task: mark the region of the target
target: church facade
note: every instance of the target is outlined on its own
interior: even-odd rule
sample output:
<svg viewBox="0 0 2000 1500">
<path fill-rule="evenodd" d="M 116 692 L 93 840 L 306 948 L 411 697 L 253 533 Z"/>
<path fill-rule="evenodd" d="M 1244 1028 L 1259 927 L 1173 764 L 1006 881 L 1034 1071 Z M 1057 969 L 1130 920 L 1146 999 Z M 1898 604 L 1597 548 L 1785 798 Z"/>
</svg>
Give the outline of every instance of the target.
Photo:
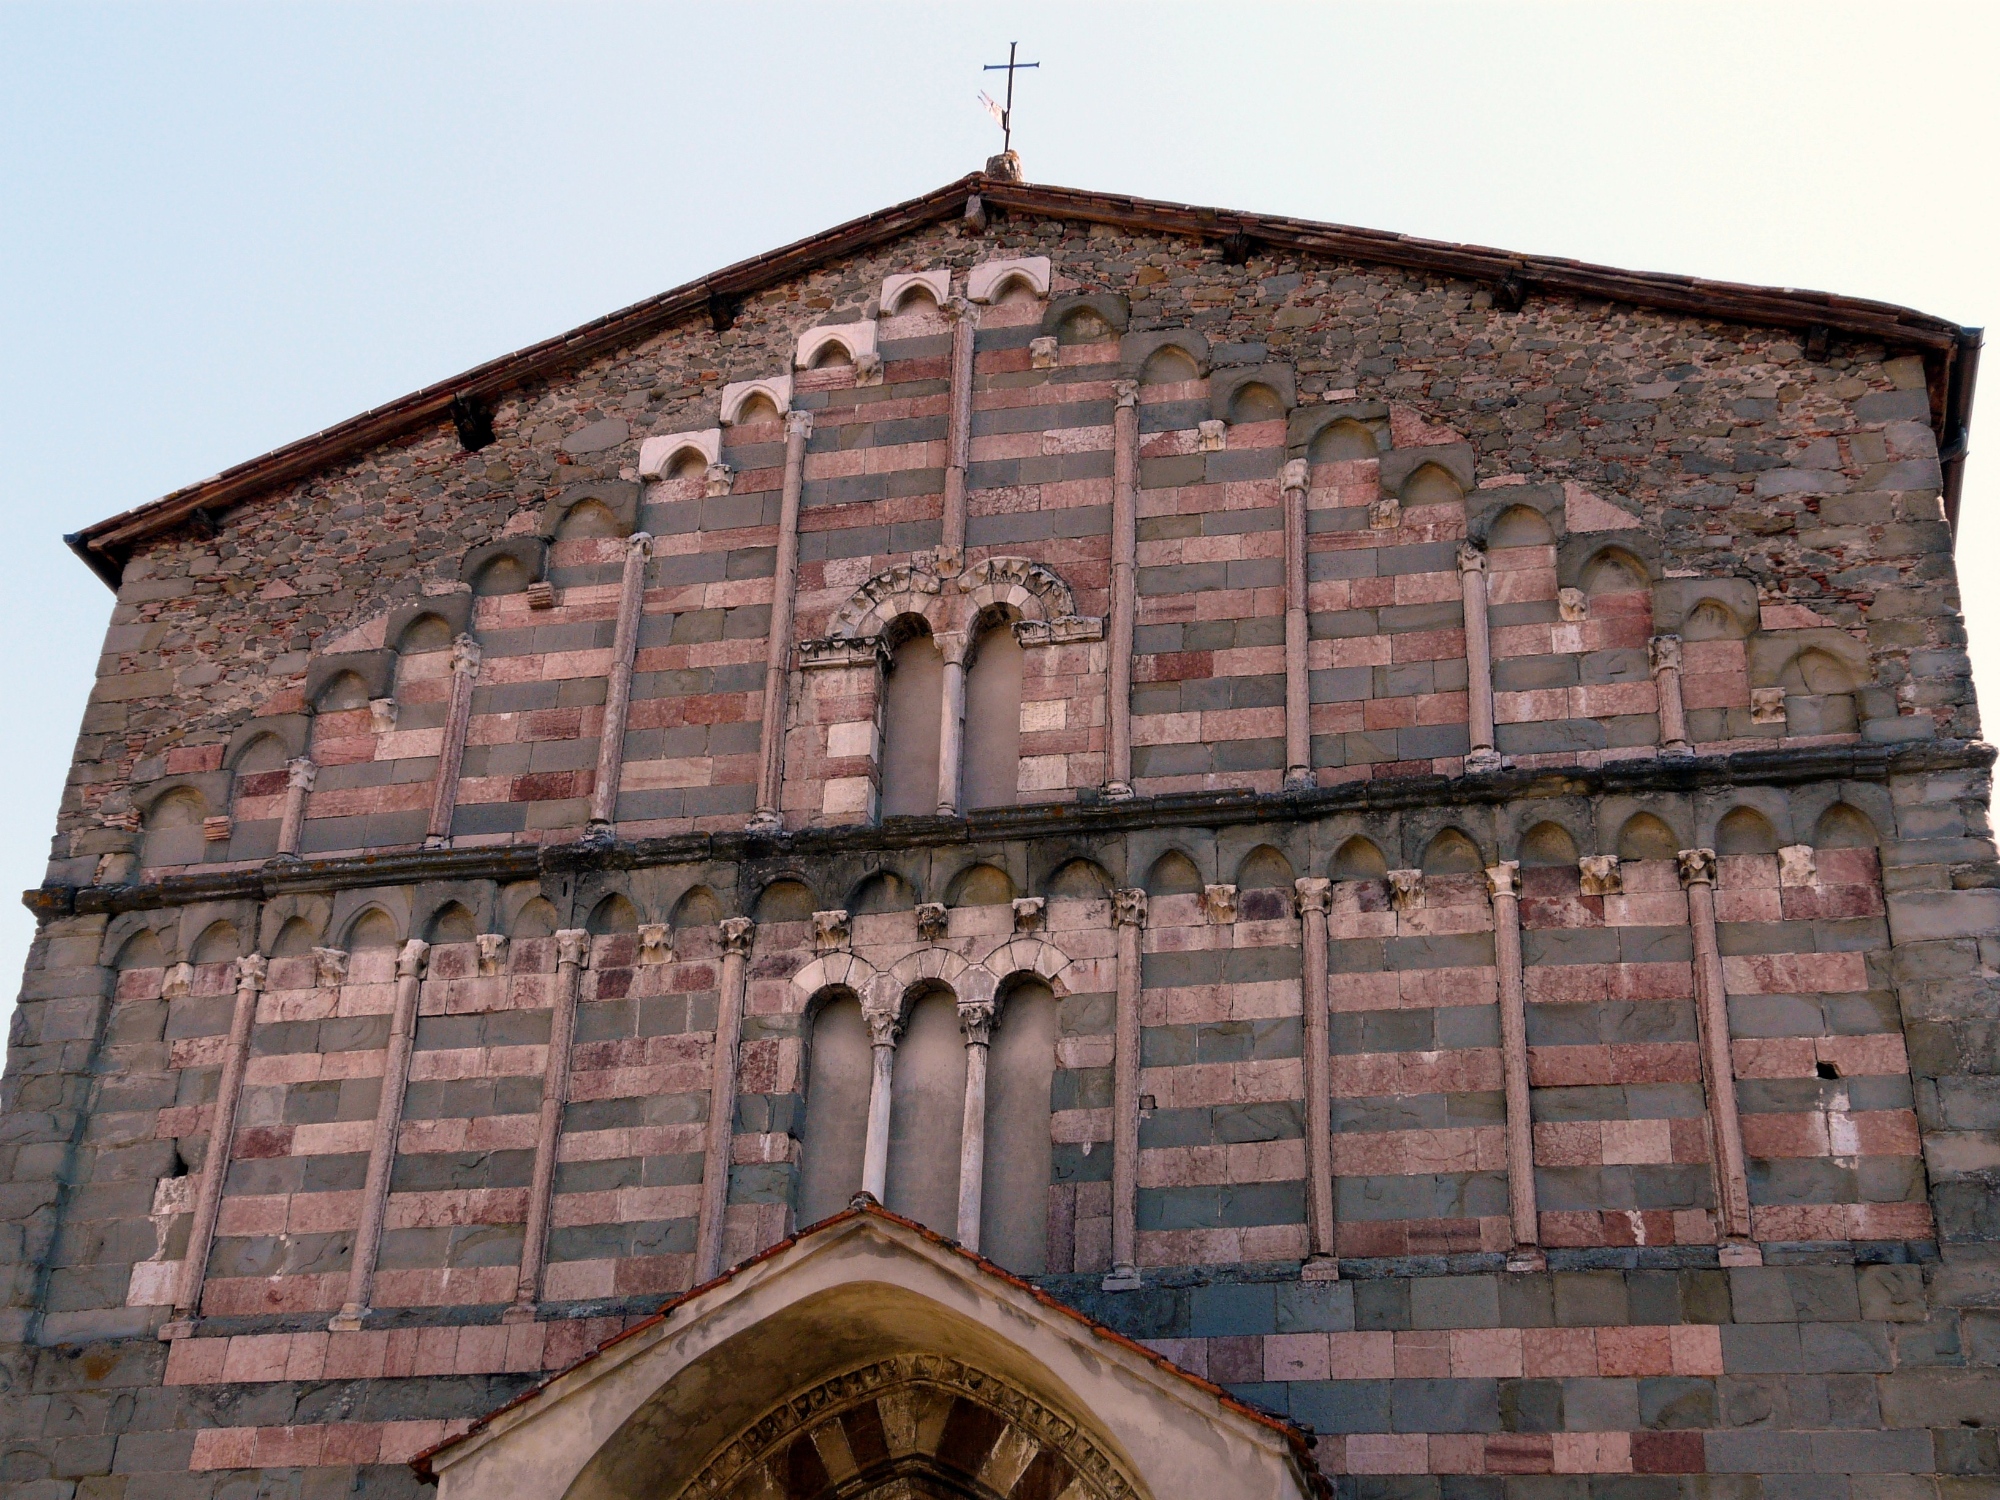
<svg viewBox="0 0 2000 1500">
<path fill-rule="evenodd" d="M 853 1496 L 1343 1495 L 1353 1500 L 1968 1500 L 2000 1494 L 2000 868 L 1951 550 L 1979 335 L 1907 310 L 1027 184 L 999 157 L 983 173 L 586 325 L 76 534 L 71 546 L 118 594 L 55 834 L 4 1080 L 0 1479 L 21 1496 Z"/>
</svg>

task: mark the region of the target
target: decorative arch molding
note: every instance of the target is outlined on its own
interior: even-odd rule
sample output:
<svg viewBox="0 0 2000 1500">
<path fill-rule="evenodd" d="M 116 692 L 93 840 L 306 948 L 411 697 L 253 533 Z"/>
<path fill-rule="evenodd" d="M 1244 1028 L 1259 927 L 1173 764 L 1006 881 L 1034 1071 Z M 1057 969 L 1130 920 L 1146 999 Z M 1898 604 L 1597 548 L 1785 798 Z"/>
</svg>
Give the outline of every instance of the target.
<svg viewBox="0 0 2000 1500">
<path fill-rule="evenodd" d="M 720 462 L 720 427 L 706 429 L 649 437 L 641 443 L 638 471 L 642 479 L 658 479 L 667 475 L 682 452 L 694 452 L 706 467 Z"/>
<path fill-rule="evenodd" d="M 887 983 L 876 997 L 880 1008 L 893 1009 L 900 1017 L 906 1012 L 910 990 L 925 983 L 938 983 L 951 987 L 960 1000 L 989 998 L 991 993 L 991 974 L 983 968 L 976 968 L 960 955 L 946 948 L 930 945 L 916 950 L 897 962 L 887 973 Z"/>
<path fill-rule="evenodd" d="M 822 1381 L 777 1404 L 721 1449 L 679 1493 L 678 1500 L 713 1500 L 734 1493 L 758 1466 L 780 1462 L 795 1442 L 813 1443 L 812 1433 L 847 1414 L 870 1408 L 887 1440 L 888 1459 L 870 1477 L 883 1481 L 936 1470 L 947 1422 L 923 1418 L 967 1401 L 1005 1424 L 993 1448 L 1005 1452 L 1019 1450 L 1028 1462 L 1014 1465 L 1015 1476 L 1003 1494 L 1015 1494 L 1032 1466 L 1063 1474 L 1061 1494 L 1079 1500 L 1140 1500 L 1147 1495 L 1117 1460 L 1071 1420 L 1011 1382 L 978 1367 L 941 1354 L 913 1353 L 894 1356 Z M 1054 1493 L 1045 1482 L 1036 1486 L 1036 1493 Z M 831 1483 L 821 1494 L 835 1494 Z"/>
<path fill-rule="evenodd" d="M 974 613 L 1002 604 L 1018 610 L 1024 620 L 1047 623 L 1075 615 L 1074 595 L 1069 587 L 1052 569 L 1023 557 L 987 558 L 968 567 L 957 579 L 957 588 L 966 595 Z"/>
<path fill-rule="evenodd" d="M 912 291 L 921 288 L 927 290 L 939 308 L 944 308 L 949 298 L 950 269 L 945 266 L 912 273 L 894 273 L 884 279 L 880 296 L 880 311 L 884 317 L 899 316 Z"/>
<path fill-rule="evenodd" d="M 1068 976 L 1071 960 L 1050 942 L 1038 938 L 1017 936 L 994 950 L 981 965 L 991 976 L 996 989 L 1011 979 L 1029 974 L 1041 978 L 1060 999 L 1072 991 Z"/>
<path fill-rule="evenodd" d="M 803 1012 L 815 996 L 830 988 L 846 988 L 866 1002 L 880 978 L 880 972 L 866 960 L 848 951 L 839 951 L 826 954 L 805 965 L 792 976 L 794 1010 Z"/>
<path fill-rule="evenodd" d="M 1038 298 L 1047 298 L 1051 283 L 1051 262 L 1048 256 L 992 260 L 973 266 L 967 275 L 967 298 L 974 303 L 991 303 L 1014 282 L 1024 282 Z"/>
<path fill-rule="evenodd" d="M 906 615 L 918 615 L 928 621 L 936 633 L 948 628 L 950 623 L 943 596 L 943 582 L 934 571 L 915 564 L 901 564 L 866 580 L 836 612 L 828 635 L 836 639 L 861 640 L 880 636 L 894 620 Z"/>
<path fill-rule="evenodd" d="M 719 419 L 723 425 L 735 424 L 747 402 L 760 394 L 769 399 L 781 415 L 790 410 L 794 378 L 789 374 L 725 384 L 721 393 Z"/>
<path fill-rule="evenodd" d="M 856 648 L 872 649 L 895 619 L 913 615 L 925 619 L 935 635 L 968 629 L 986 610 L 1005 609 L 1015 616 L 1015 635 L 1027 646 L 1096 640 L 1104 634 L 1102 618 L 1077 616 L 1073 591 L 1055 571 L 1026 557 L 983 558 L 949 581 L 920 564 L 902 564 L 867 579 L 835 613 L 827 638 L 805 643 L 803 653 L 807 665 L 861 665 Z"/>
<path fill-rule="evenodd" d="M 858 369 L 866 359 L 877 357 L 877 325 L 873 320 L 866 319 L 849 323 L 820 325 L 806 330 L 799 336 L 794 363 L 797 369 L 810 369 L 829 345 L 838 345 Z"/>
</svg>

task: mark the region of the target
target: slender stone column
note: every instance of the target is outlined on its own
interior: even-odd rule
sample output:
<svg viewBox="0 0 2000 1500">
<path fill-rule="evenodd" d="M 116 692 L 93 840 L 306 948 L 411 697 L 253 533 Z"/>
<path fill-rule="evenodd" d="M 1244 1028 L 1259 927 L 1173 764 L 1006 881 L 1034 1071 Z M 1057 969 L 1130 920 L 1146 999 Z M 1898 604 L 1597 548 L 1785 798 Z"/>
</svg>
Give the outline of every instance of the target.
<svg viewBox="0 0 2000 1500">
<path fill-rule="evenodd" d="M 948 575 L 957 573 L 963 565 L 967 524 L 967 491 L 978 307 L 961 297 L 951 299 L 947 307 L 954 319 L 952 359 L 950 377 L 950 411 L 941 544 L 938 553 L 938 572 Z"/>
<path fill-rule="evenodd" d="M 429 948 L 427 942 L 412 939 L 403 946 L 397 961 L 397 990 L 365 1183 L 360 1218 L 351 1250 L 348 1292 L 343 1308 L 329 1321 L 330 1331 L 358 1331 L 369 1308 L 373 1280 L 399 1132 L 415 1030 L 419 996 Z"/>
<path fill-rule="evenodd" d="M 468 728 L 473 685 L 481 662 L 481 649 L 470 634 L 460 634 L 452 647 L 452 679 L 447 717 L 434 785 L 434 794 L 425 847 L 436 848 L 448 847 Z"/>
<path fill-rule="evenodd" d="M 1714 895 L 1716 856 L 1712 849 L 1691 849 L 1678 852 L 1679 875 L 1686 890 L 1694 954 L 1694 973 L 1701 1055 L 1715 1151 L 1715 1168 L 1720 1227 L 1725 1237 L 1744 1241 L 1752 1234 L 1745 1156 L 1733 1074 L 1724 974 L 1718 945 Z"/>
<path fill-rule="evenodd" d="M 903 1028 L 903 1019 L 897 1007 L 864 1006 L 864 1020 L 869 1030 L 872 1053 L 872 1073 L 865 1141 L 862 1190 L 879 1203 L 885 1201 L 895 1048 Z"/>
<path fill-rule="evenodd" d="M 1283 784 L 1287 790 L 1305 790 L 1313 785 L 1310 742 L 1310 695 L 1308 665 L 1307 546 L 1307 508 L 1309 465 L 1304 459 L 1287 462 L 1283 474 L 1286 599 L 1285 616 L 1286 722 L 1286 770 Z"/>
<path fill-rule="evenodd" d="M 1684 756 L 1691 753 L 1685 715 L 1682 680 L 1682 639 L 1677 635 L 1658 635 L 1650 639 L 1650 656 L 1657 692 L 1660 733 L 1660 753 L 1664 756 Z"/>
<path fill-rule="evenodd" d="M 939 751 L 937 812 L 939 816 L 956 817 L 960 812 L 962 777 L 967 635 L 964 631 L 939 632 L 935 639 L 943 657 L 942 692 Z"/>
<path fill-rule="evenodd" d="M 1506 1143 L 1510 1209 L 1516 1251 L 1533 1249 L 1539 1242 L 1537 1198 L 1534 1170 L 1531 1104 L 1525 1017 L 1525 995 L 1519 905 L 1519 863 L 1505 860 L 1485 871 L 1491 897 L 1506 1110 Z"/>
<path fill-rule="evenodd" d="M 589 934 L 580 928 L 557 931 L 557 981 L 537 1127 L 536 1152 L 529 1193 L 522 1254 L 514 1302 L 503 1314 L 503 1323 L 534 1321 L 546 1264 L 546 1245 L 562 1119 L 566 1107 L 581 972 L 588 962 Z"/>
<path fill-rule="evenodd" d="M 643 531 L 633 533 L 628 539 L 621 584 L 620 606 L 616 626 L 589 823 L 592 831 L 609 830 L 615 820 L 634 665 L 644 594 L 646 565 L 652 554 L 653 537 Z"/>
<path fill-rule="evenodd" d="M 280 826 L 277 851 L 279 857 L 295 857 L 299 854 L 308 798 L 316 779 L 317 767 L 308 755 L 289 761 L 287 768 L 287 793 Z"/>
<path fill-rule="evenodd" d="M 757 808 L 747 827 L 753 832 L 776 832 L 782 828 L 781 801 L 788 684 L 797 584 L 798 532 L 806 445 L 814 426 L 811 412 L 797 411 L 786 414 L 786 452 L 767 649 L 767 665 L 762 708 Z"/>
<path fill-rule="evenodd" d="M 1331 902 L 1331 881 L 1321 877 L 1304 877 L 1294 882 L 1302 928 L 1302 979 L 1301 992 L 1305 1061 L 1304 1078 L 1307 1104 L 1306 1157 L 1309 1254 L 1305 1275 L 1312 1279 L 1338 1279 L 1332 1154 L 1331 1083 L 1329 1023 L 1330 988 L 1328 919 Z"/>
<path fill-rule="evenodd" d="M 1487 583 L 1487 553 L 1470 542 L 1459 543 L 1457 561 L 1462 587 L 1467 670 L 1469 750 L 1465 763 L 1467 771 L 1482 772 L 1498 769 L 1501 761 L 1495 749 L 1494 703 L 1492 680 Z"/>
<path fill-rule="evenodd" d="M 748 959 L 754 935 L 754 923 L 748 918 L 726 918 L 721 924 L 722 964 L 717 1023 L 711 1062 L 711 1079 L 694 1281 L 698 1286 L 712 1279 L 721 1272 L 737 1091 L 737 1065 L 745 997 Z"/>
<path fill-rule="evenodd" d="M 965 1248 L 979 1251 L 982 1210 L 988 1062 L 991 1034 L 996 1018 L 996 1003 L 991 999 L 961 999 L 957 1005 L 958 1017 L 965 1039 L 967 1072 L 962 1126 L 957 1227 L 957 1239 Z"/>
<path fill-rule="evenodd" d="M 192 1320 L 197 1314 L 228 1169 L 238 1108 L 259 995 L 266 983 L 268 964 L 264 957 L 254 953 L 238 959 L 236 997 L 194 1207 L 188 1245 L 175 1298 L 176 1320 Z M 185 1321 L 170 1332 L 178 1334 L 193 1331 Z"/>
<path fill-rule="evenodd" d="M 1132 1290 L 1141 1286 L 1136 1253 L 1137 1214 L 1142 933 L 1147 914 L 1147 896 L 1143 889 L 1120 889 L 1113 892 L 1113 917 L 1116 929 L 1116 997 L 1113 1118 L 1112 1268 L 1102 1284 L 1104 1290 Z"/>
<path fill-rule="evenodd" d="M 1121 799 L 1132 797 L 1131 710 L 1132 666 L 1136 610 L 1136 517 L 1138 478 L 1138 389 L 1137 382 L 1121 381 L 1115 384 L 1114 441 L 1114 470 L 1107 722 L 1107 797 Z"/>
</svg>

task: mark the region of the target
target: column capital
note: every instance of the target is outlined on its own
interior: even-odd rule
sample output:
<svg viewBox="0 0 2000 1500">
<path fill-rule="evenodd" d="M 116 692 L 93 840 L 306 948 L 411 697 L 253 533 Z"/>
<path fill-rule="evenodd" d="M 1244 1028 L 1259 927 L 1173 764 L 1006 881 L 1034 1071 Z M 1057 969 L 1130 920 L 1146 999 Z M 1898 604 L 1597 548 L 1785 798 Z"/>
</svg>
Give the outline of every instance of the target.
<svg viewBox="0 0 2000 1500">
<path fill-rule="evenodd" d="M 1120 380 L 1113 383 L 1115 405 L 1119 409 L 1135 409 L 1139 399 L 1139 384 L 1132 380 Z"/>
<path fill-rule="evenodd" d="M 1121 888 L 1113 891 L 1113 924 L 1120 926 L 1143 926 L 1148 916 L 1148 899 L 1145 890 L 1137 888 Z"/>
<path fill-rule="evenodd" d="M 1674 634 L 1662 634 L 1651 637 L 1649 643 L 1650 666 L 1656 672 L 1667 669 L 1679 670 L 1682 665 L 1682 637 Z"/>
<path fill-rule="evenodd" d="M 787 413 L 785 419 L 785 433 L 788 441 L 795 438 L 802 440 L 809 438 L 814 430 L 814 420 L 811 412 L 804 410 L 794 410 Z"/>
<path fill-rule="evenodd" d="M 747 956 L 751 950 L 755 925 L 752 919 L 744 917 L 724 918 L 720 924 L 721 942 L 724 955 Z"/>
<path fill-rule="evenodd" d="M 959 294 L 947 297 L 942 311 L 955 322 L 969 320 L 976 321 L 978 309 L 965 295 Z"/>
<path fill-rule="evenodd" d="M 1456 551 L 1456 565 L 1461 577 L 1471 573 L 1484 573 L 1487 568 L 1488 559 L 1485 550 L 1471 541 L 1460 541 Z"/>
<path fill-rule="evenodd" d="M 846 909 L 829 909 L 813 912 L 815 951 L 821 954 L 847 950 L 851 940 L 850 917 Z"/>
<path fill-rule="evenodd" d="M 1715 883 L 1717 868 L 1715 851 L 1707 848 L 1683 849 L 1676 854 L 1680 880 L 1685 888 L 1698 884 L 1711 885 Z"/>
<path fill-rule="evenodd" d="M 896 1010 L 863 1006 L 864 1021 L 869 1031 L 871 1048 L 895 1048 L 903 1029 L 903 1018 Z"/>
<path fill-rule="evenodd" d="M 510 941 L 507 935 L 499 933 L 482 933 L 476 935 L 479 974 L 490 977 L 500 973 L 505 963 Z"/>
<path fill-rule="evenodd" d="M 1306 459 L 1294 459 L 1286 462 L 1283 469 L 1281 482 L 1282 488 L 1286 492 L 1306 490 L 1309 486 L 1310 464 Z"/>
<path fill-rule="evenodd" d="M 420 939 L 411 939 L 405 943 L 399 953 L 397 961 L 397 974 L 399 978 L 421 978 L 426 970 L 430 944 Z"/>
<path fill-rule="evenodd" d="M 1502 861 L 1484 870 L 1484 874 L 1491 894 L 1494 898 L 1518 896 L 1520 866 L 1518 861 Z"/>
<path fill-rule="evenodd" d="M 1297 910 L 1302 917 L 1311 914 L 1327 914 L 1331 907 L 1331 880 L 1324 877 L 1299 877 L 1294 883 Z"/>
<path fill-rule="evenodd" d="M 642 531 L 636 531 L 627 538 L 627 558 L 635 556 L 644 559 L 650 559 L 653 554 L 654 540 L 652 534 Z"/>
<path fill-rule="evenodd" d="M 559 966 L 583 967 L 587 962 L 589 950 L 589 933 L 582 929 L 562 929 L 555 934 Z"/>
<path fill-rule="evenodd" d="M 316 947 L 311 951 L 315 962 L 315 977 L 319 987 L 333 987 L 344 983 L 348 973 L 349 955 L 346 951 L 335 948 Z"/>
<path fill-rule="evenodd" d="M 264 988 L 268 973 L 268 961 L 262 954 L 252 953 L 237 958 L 237 988 L 260 991 Z"/>
<path fill-rule="evenodd" d="M 452 669 L 454 673 L 469 674 L 476 672 L 482 661 L 482 651 L 477 641 L 469 633 L 461 634 L 454 640 L 452 648 Z"/>
<path fill-rule="evenodd" d="M 295 759 L 289 762 L 287 768 L 287 785 L 293 789 L 311 791 L 314 785 L 318 768 L 309 756 Z"/>
<path fill-rule="evenodd" d="M 995 1002 L 989 999 L 960 999 L 957 1004 L 958 1020 L 968 1046 L 988 1046 L 998 1010 Z"/>
<path fill-rule="evenodd" d="M 969 634 L 966 630 L 945 630 L 935 632 L 933 639 L 946 665 L 964 665 L 970 645 Z"/>
</svg>

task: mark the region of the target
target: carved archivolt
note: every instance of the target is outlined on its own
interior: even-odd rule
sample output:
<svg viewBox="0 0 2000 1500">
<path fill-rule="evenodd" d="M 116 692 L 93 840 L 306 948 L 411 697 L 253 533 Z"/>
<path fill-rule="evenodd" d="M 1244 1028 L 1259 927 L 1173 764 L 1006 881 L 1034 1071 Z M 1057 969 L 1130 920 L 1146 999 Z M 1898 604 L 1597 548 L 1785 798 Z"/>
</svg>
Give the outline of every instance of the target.
<svg viewBox="0 0 2000 1500">
<path fill-rule="evenodd" d="M 864 582 L 834 616 L 830 632 L 832 638 L 862 639 L 879 636 L 894 619 L 913 614 L 925 618 L 937 633 L 950 627 L 943 604 L 941 579 L 930 570 L 914 564 L 903 564 L 882 572 Z"/>
<path fill-rule="evenodd" d="M 722 1447 L 679 1493 L 679 1500 L 704 1500 L 741 1493 L 763 1493 L 754 1471 L 763 1467 L 778 1480 L 798 1471 L 828 1473 L 821 1461 L 795 1468 L 787 1462 L 794 1443 L 814 1444 L 814 1434 L 831 1423 L 842 1436 L 837 1451 L 848 1455 L 861 1474 L 831 1473 L 824 1494 L 845 1493 L 854 1479 L 889 1481 L 907 1475 L 954 1470 L 953 1456 L 938 1452 L 953 1409 L 967 1403 L 999 1418 L 1004 1428 L 979 1457 L 981 1473 L 956 1476 L 978 1482 L 978 1493 L 1014 1494 L 1032 1472 L 1032 1492 L 1106 1500 L 1144 1500 L 1146 1492 L 1070 1417 L 999 1377 L 943 1355 L 923 1353 L 898 1355 L 842 1374 L 782 1401 Z M 850 1413 L 859 1418 L 858 1429 L 881 1434 L 880 1450 L 857 1455 L 845 1439 L 840 1419 Z M 784 1494 L 820 1494 L 783 1487 Z"/>
<path fill-rule="evenodd" d="M 1066 975 L 1070 960 L 1050 942 L 1033 937 L 1017 936 L 998 948 L 985 959 L 983 966 L 992 976 L 996 985 L 1020 974 L 1033 973 L 1045 981 L 1058 997 L 1068 994 L 1070 989 Z"/>
<path fill-rule="evenodd" d="M 949 580 L 922 564 L 902 564 L 867 579 L 835 613 L 827 637 L 802 643 L 802 661 L 807 665 L 860 665 L 865 659 L 858 648 L 871 647 L 898 618 L 914 615 L 926 620 L 935 636 L 969 629 L 983 612 L 1002 607 L 1016 615 L 1015 632 L 1024 645 L 1043 645 L 1102 638 L 1102 619 L 1077 616 L 1073 591 L 1052 569 L 1023 557 L 1000 557 L 981 560 Z"/>
</svg>

